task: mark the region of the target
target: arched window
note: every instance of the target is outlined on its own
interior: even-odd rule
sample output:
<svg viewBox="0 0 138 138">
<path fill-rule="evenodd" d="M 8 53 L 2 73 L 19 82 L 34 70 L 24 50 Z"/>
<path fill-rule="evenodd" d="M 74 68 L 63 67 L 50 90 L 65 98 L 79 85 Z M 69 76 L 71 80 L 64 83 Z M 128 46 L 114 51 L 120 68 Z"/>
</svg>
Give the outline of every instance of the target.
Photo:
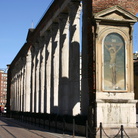
<svg viewBox="0 0 138 138">
<path fill-rule="evenodd" d="M 119 90 L 126 90 L 126 72 L 125 55 L 125 44 L 124 40 L 121 35 L 120 35 L 117 33 L 110 33 L 105 37 L 103 45 L 104 56 L 103 61 L 104 64 L 103 69 L 103 80 L 104 78 L 103 89 L 106 90 L 116 91 Z"/>
</svg>

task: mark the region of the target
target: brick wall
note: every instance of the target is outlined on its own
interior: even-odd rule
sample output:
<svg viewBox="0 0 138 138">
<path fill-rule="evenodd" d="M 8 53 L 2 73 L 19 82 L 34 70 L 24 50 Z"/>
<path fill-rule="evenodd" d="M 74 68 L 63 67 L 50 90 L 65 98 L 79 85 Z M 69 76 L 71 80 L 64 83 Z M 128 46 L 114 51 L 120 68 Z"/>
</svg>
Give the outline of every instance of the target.
<svg viewBox="0 0 138 138">
<path fill-rule="evenodd" d="M 132 12 L 134 14 L 138 13 L 138 0 L 93 0 L 93 9 L 94 13 L 95 13 L 110 7 L 113 6 L 118 5 L 127 10 L 130 12 Z"/>
</svg>

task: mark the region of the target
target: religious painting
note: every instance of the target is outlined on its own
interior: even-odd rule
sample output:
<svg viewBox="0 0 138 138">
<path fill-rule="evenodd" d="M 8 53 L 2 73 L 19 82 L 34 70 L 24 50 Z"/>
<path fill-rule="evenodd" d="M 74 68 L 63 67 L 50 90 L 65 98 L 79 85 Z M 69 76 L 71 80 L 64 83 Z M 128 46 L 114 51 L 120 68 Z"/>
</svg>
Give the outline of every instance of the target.
<svg viewBox="0 0 138 138">
<path fill-rule="evenodd" d="M 125 58 L 125 44 L 124 40 L 121 35 L 120 35 L 116 33 L 111 33 L 107 35 L 104 40 L 103 45 L 104 56 L 103 61 L 104 64 L 103 69 L 103 78 L 104 76 L 103 89 L 106 90 L 116 91 L 119 90 L 126 90 L 126 72 L 125 67 L 126 69 Z"/>
</svg>

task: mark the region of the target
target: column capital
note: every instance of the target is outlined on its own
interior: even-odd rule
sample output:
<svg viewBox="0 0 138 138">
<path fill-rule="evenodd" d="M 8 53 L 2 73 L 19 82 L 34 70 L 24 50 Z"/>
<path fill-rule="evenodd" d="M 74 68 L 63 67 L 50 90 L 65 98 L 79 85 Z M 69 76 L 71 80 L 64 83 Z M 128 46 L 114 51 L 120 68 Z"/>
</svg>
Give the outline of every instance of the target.
<svg viewBox="0 0 138 138">
<path fill-rule="evenodd" d="M 50 40 L 51 36 L 51 26 L 46 32 L 45 30 L 44 37 L 44 42 L 46 45 L 47 46 L 51 39 Z"/>
<path fill-rule="evenodd" d="M 56 41 L 54 39 L 56 38 L 58 41 L 59 37 L 59 23 L 58 22 L 54 22 L 52 25 L 51 29 L 52 33 L 52 40 L 53 38 L 52 42 L 53 40 Z"/>
<path fill-rule="evenodd" d="M 58 28 L 59 27 L 59 23 L 57 22 L 53 22 L 51 27 L 51 31 L 52 31 Z"/>
<path fill-rule="evenodd" d="M 26 62 L 31 62 L 31 53 L 30 49 L 29 49 L 26 56 Z"/>
<path fill-rule="evenodd" d="M 76 18 L 76 19 L 80 19 L 81 12 L 82 8 L 82 4 L 78 1 L 74 1 L 70 2 L 68 7 L 70 19 L 70 21 Z"/>
<path fill-rule="evenodd" d="M 62 13 L 58 16 L 59 18 L 59 20 L 63 20 L 63 21 L 67 19 L 69 15 L 68 13 Z"/>
<path fill-rule="evenodd" d="M 61 30 L 66 29 L 70 28 L 69 27 L 69 14 L 65 13 L 63 13 L 59 15 L 59 25 Z"/>
</svg>

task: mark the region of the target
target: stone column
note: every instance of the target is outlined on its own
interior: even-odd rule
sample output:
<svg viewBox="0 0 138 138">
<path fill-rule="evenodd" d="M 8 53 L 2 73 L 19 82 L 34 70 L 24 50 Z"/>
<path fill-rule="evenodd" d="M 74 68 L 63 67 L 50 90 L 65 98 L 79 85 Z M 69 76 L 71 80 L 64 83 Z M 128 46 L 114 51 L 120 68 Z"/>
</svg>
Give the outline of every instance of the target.
<svg viewBox="0 0 138 138">
<path fill-rule="evenodd" d="M 21 61 L 22 60 L 18 61 L 20 64 L 18 72 L 18 109 L 16 110 L 21 111 L 21 84 L 22 86 L 21 81 L 21 66 L 22 68 L 21 64 L 22 66 Z"/>
<path fill-rule="evenodd" d="M 13 92 L 14 90 L 14 85 L 15 79 L 13 73 L 13 69 L 11 72 L 11 85 L 10 92 L 11 90 L 10 95 L 10 104 L 9 102 L 10 106 L 10 109 L 13 110 L 13 105 L 12 107 L 13 103 L 14 96 Z"/>
<path fill-rule="evenodd" d="M 18 105 L 19 107 L 18 102 L 18 94 L 19 90 L 18 87 L 19 89 L 18 82 L 18 72 L 17 70 L 17 74 L 16 85 L 16 106 L 15 110 L 18 111 Z"/>
<path fill-rule="evenodd" d="M 22 111 L 24 111 L 24 104 L 25 100 L 24 99 L 24 94 L 25 90 L 24 88 L 25 82 L 24 77 L 25 71 L 23 70 L 25 70 L 23 65 L 22 70 L 22 83 L 23 81 L 22 88 Z"/>
<path fill-rule="evenodd" d="M 26 105 L 25 110 L 26 112 L 30 112 L 30 101 L 31 87 L 31 52 L 29 48 L 26 59 L 26 77 L 25 81 L 26 79 L 25 83 L 26 81 L 26 86 L 25 91 L 26 89 L 26 95 L 25 100 L 26 98 L 26 102 L 25 107 Z"/>
<path fill-rule="evenodd" d="M 19 106 L 20 108 L 19 103 L 19 95 L 20 87 L 19 82 L 20 84 L 20 80 L 19 67 L 18 69 L 17 82 L 17 109 L 15 110 L 19 111 Z"/>
<path fill-rule="evenodd" d="M 35 98 L 36 84 L 36 59 L 35 50 L 33 46 L 32 49 L 32 78 L 31 83 L 32 81 L 32 86 L 31 99 L 31 112 L 35 112 Z"/>
<path fill-rule="evenodd" d="M 19 111 L 21 111 L 21 69 L 20 67 L 19 76 Z"/>
<path fill-rule="evenodd" d="M 17 77 L 16 90 L 16 109 L 14 110 L 18 111 L 19 109 L 19 75 L 17 71 Z"/>
<path fill-rule="evenodd" d="M 13 71 L 11 71 L 12 77 L 11 86 L 11 90 L 10 103 L 11 108 L 9 109 L 13 110 L 14 101 L 14 97 L 15 93 L 12 92 L 15 92 L 15 84 L 14 86 L 15 82 L 15 76 L 13 75 Z"/>
<path fill-rule="evenodd" d="M 15 95 L 14 107 L 13 106 L 14 110 L 14 112 L 17 107 L 17 75 L 15 75 L 15 94 L 14 97 Z"/>
<path fill-rule="evenodd" d="M 16 82 L 16 106 L 15 111 L 19 111 L 19 71 L 18 73 L 19 69 L 19 64 L 17 64 L 18 68 L 17 66 L 17 72 L 16 73 L 17 77 Z"/>
<path fill-rule="evenodd" d="M 20 104 L 21 111 L 23 111 L 22 107 L 23 108 L 22 102 L 23 104 L 23 66 L 21 69 L 21 101 L 20 102 L 21 106 Z"/>
<path fill-rule="evenodd" d="M 40 86 L 39 88 L 40 81 L 40 77 L 39 79 L 40 75 L 39 77 L 40 73 L 40 52 L 38 47 L 38 43 L 37 45 L 37 49 L 36 60 L 36 106 L 35 104 L 36 108 L 36 113 L 40 112 L 39 111 L 39 100 Z"/>
<path fill-rule="evenodd" d="M 64 114 L 68 114 L 69 113 L 68 109 L 69 101 L 69 92 L 70 94 L 69 87 L 69 15 L 67 14 L 60 14 L 59 18 L 60 38 L 60 74 L 59 72 L 60 76 L 60 81 L 59 85 L 60 83 L 59 97 L 59 101 L 60 113 Z"/>
<path fill-rule="evenodd" d="M 23 111 L 24 113 L 26 111 L 26 107 L 25 109 L 26 105 L 26 85 L 25 87 L 26 83 L 26 66 L 27 65 L 23 64 L 23 85 L 24 83 L 23 88 Z M 25 59 L 24 60 L 25 62 Z"/>
<path fill-rule="evenodd" d="M 58 113 L 58 109 L 59 99 L 58 101 L 59 95 L 58 97 L 59 91 L 59 24 L 57 23 L 53 23 L 52 26 L 52 61 L 51 59 L 52 63 L 52 95 L 53 99 L 52 103 L 53 101 L 52 105 L 53 103 L 52 107 L 53 105 L 52 110 L 53 112 Z"/>
<path fill-rule="evenodd" d="M 14 99 L 15 97 L 14 103 L 14 107 L 13 105 L 14 111 L 16 109 L 17 101 L 16 96 L 17 98 L 17 74 L 15 72 L 15 79 L 14 88 L 15 92 Z"/>
<path fill-rule="evenodd" d="M 10 102 L 11 110 L 13 110 L 14 100 L 15 95 L 14 97 L 15 93 L 12 92 L 15 92 L 15 87 L 14 86 L 15 82 L 15 78 L 16 77 L 12 76 L 11 85 L 11 93 Z"/>
<path fill-rule="evenodd" d="M 80 2 L 71 2 L 69 7 L 69 11 L 70 27 L 70 59 L 70 91 L 70 99 L 73 99 L 70 102 L 70 111 L 73 115 L 80 114 L 80 73 L 79 75 L 80 67 L 80 35 L 80 19 L 81 7 Z"/>
<path fill-rule="evenodd" d="M 48 31 L 47 30 L 45 38 L 46 40 L 46 81 L 45 86 L 46 84 L 45 100 L 45 111 L 46 113 L 50 113 L 51 111 L 51 62 L 52 48 L 52 40 L 51 33 L 52 32 Z"/>
<path fill-rule="evenodd" d="M 21 111 L 21 105 L 20 107 L 21 103 L 21 71 L 20 69 L 19 71 L 19 85 L 18 83 L 19 87 L 19 96 L 18 100 L 19 98 L 18 102 L 19 104 L 18 111 Z M 21 69 L 21 67 L 19 68 Z"/>
<path fill-rule="evenodd" d="M 41 78 L 41 95 L 40 97 L 41 101 L 40 99 L 41 104 L 40 102 L 41 107 L 40 105 L 41 110 L 40 108 L 41 113 L 44 113 L 44 99 L 45 85 L 45 51 L 46 45 L 45 44 L 41 44 L 43 45 L 41 48 L 41 57 L 40 55 L 41 59 L 41 63 L 40 67 L 41 75 L 40 74 Z"/>
</svg>

